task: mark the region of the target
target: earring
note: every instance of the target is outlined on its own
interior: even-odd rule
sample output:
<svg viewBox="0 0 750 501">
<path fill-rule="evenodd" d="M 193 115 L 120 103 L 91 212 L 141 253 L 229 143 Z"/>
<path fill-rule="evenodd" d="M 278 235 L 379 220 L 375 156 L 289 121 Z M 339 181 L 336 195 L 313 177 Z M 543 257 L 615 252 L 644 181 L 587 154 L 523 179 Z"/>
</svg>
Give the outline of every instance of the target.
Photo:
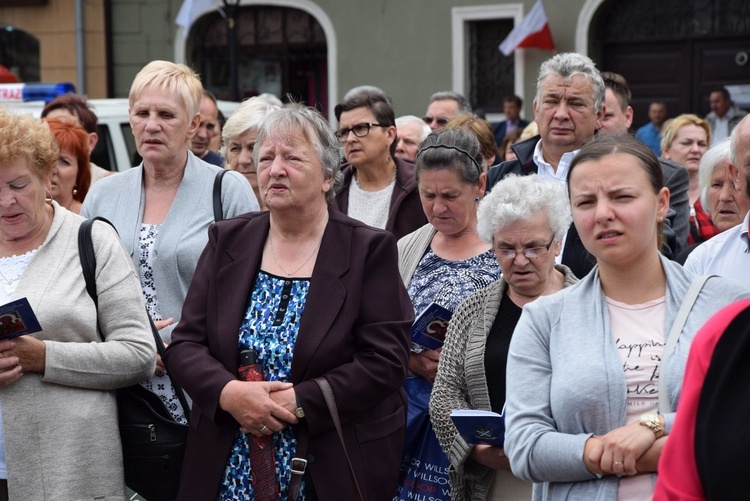
<svg viewBox="0 0 750 501">
<path fill-rule="evenodd" d="M 477 196 L 474 201 L 475 201 L 477 204 L 480 200 Z"/>
<path fill-rule="evenodd" d="M 50 192 L 46 190 L 45 195 L 45 203 L 51 205 L 53 199 Z"/>
<path fill-rule="evenodd" d="M 74 185 L 72 192 L 73 196 L 76 196 L 78 193 L 77 187 L 75 186 Z"/>
</svg>

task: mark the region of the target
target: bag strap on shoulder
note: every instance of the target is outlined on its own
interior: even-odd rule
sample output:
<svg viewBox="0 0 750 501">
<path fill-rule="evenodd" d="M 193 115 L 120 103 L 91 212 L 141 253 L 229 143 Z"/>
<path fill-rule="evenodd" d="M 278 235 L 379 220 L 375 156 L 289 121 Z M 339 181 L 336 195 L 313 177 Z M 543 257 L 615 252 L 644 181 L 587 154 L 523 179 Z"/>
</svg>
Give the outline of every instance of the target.
<svg viewBox="0 0 750 501">
<path fill-rule="evenodd" d="M 96 258 L 92 236 L 92 229 L 94 221 L 100 221 L 110 225 L 118 233 L 115 227 L 108 219 L 101 217 L 94 217 L 83 222 L 79 228 L 78 239 L 79 257 L 87 291 L 91 298 L 97 310 L 97 329 L 104 342 L 98 323 L 98 295 L 96 283 Z M 175 390 L 176 395 L 182 406 L 186 417 L 189 421 L 190 413 L 190 408 L 188 404 L 182 388 L 174 380 L 169 372 L 166 372 Z M 163 343 L 156 327 L 148 311 L 146 311 L 148 317 L 158 354 L 163 357 L 165 349 Z"/>
<path fill-rule="evenodd" d="M 215 223 L 224 220 L 223 210 L 222 197 L 222 180 L 224 176 L 227 172 L 227 170 L 223 169 L 219 172 L 218 172 L 214 180 L 213 191 L 213 209 Z"/>
<path fill-rule="evenodd" d="M 668 334 L 660 365 L 660 374 L 658 385 L 658 406 L 660 415 L 670 412 L 670 407 L 668 397 L 666 391 L 666 383 L 664 375 L 667 359 L 676 346 L 679 336 L 682 331 L 691 310 L 697 298 L 708 279 L 717 275 L 707 275 L 696 277 L 691 284 L 684 298 Z"/>
</svg>

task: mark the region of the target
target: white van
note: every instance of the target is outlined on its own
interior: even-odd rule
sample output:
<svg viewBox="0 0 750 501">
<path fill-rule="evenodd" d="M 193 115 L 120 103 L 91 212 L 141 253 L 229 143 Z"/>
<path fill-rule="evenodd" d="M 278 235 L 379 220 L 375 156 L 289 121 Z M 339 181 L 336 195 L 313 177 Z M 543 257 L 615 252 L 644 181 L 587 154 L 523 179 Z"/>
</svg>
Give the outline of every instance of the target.
<svg viewBox="0 0 750 501">
<path fill-rule="evenodd" d="M 113 99 L 91 99 L 86 101 L 98 118 L 97 129 L 99 140 L 91 155 L 91 161 L 102 168 L 112 171 L 123 171 L 140 164 L 141 158 L 138 154 L 129 121 L 128 110 L 128 98 L 115 98 Z M 44 101 L 22 102 L 6 102 L 0 101 L 0 106 L 32 114 L 37 117 L 41 117 L 41 112 L 45 105 Z M 226 101 L 218 101 L 218 106 L 225 117 L 229 117 L 241 103 Z"/>
</svg>

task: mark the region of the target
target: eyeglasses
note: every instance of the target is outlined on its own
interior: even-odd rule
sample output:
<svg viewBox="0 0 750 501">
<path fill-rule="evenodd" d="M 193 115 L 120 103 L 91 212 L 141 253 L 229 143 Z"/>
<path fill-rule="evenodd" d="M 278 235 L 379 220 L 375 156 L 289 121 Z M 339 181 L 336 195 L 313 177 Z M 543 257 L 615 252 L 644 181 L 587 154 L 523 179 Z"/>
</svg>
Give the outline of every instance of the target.
<svg viewBox="0 0 750 501">
<path fill-rule="evenodd" d="M 375 126 L 380 127 L 388 127 L 390 126 L 377 123 L 359 123 L 350 128 L 343 128 L 336 131 L 335 135 L 340 142 L 345 142 L 348 137 L 350 132 L 353 132 L 356 137 L 364 137 L 368 135 L 371 128 Z"/>
<path fill-rule="evenodd" d="M 422 119 L 427 125 L 431 125 L 435 121 L 439 127 L 445 127 L 449 121 L 447 118 L 439 117 L 424 116 Z"/>
<path fill-rule="evenodd" d="M 525 248 L 521 251 L 527 259 L 535 259 L 540 258 L 548 254 L 549 251 L 554 240 L 554 235 L 547 245 L 535 247 Z M 517 256 L 517 252 L 515 249 L 497 248 L 493 248 L 494 252 L 499 260 L 513 260 Z"/>
</svg>

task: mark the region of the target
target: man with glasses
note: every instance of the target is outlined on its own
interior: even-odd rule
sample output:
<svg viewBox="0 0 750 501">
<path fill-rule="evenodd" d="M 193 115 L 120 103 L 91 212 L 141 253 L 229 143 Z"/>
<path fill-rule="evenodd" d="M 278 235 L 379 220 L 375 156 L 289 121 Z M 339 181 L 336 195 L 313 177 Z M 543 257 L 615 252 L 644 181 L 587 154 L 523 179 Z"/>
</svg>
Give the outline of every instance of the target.
<svg viewBox="0 0 750 501">
<path fill-rule="evenodd" d="M 342 165 L 343 175 L 343 187 L 339 190 L 333 205 L 344 213 L 369 225 L 389 231 L 399 238 L 423 226 L 427 220 L 421 205 L 415 177 L 414 163 L 395 155 L 398 140 L 394 112 L 389 100 L 384 94 L 363 90 L 336 106 L 334 111 L 340 127 L 335 133 L 342 146 L 346 162 Z"/>
<path fill-rule="evenodd" d="M 472 112 L 470 104 L 464 96 L 458 93 L 450 91 L 441 91 L 432 95 L 425 115 L 423 120 L 433 131 L 443 129 L 450 120 L 462 114 L 468 114 Z"/>
<path fill-rule="evenodd" d="M 604 107 L 605 87 L 601 76 L 594 64 L 588 57 L 575 53 L 561 53 L 547 60 L 540 67 L 533 107 L 535 121 L 539 130 L 539 135 L 511 146 L 517 157 L 491 168 L 487 174 L 487 190 L 504 177 L 510 174 L 528 175 L 534 173 L 551 178 L 566 186 L 568 167 L 582 145 L 593 138 L 596 132 L 601 126 L 605 111 Z M 563 241 L 563 251 L 558 260 L 569 267 L 577 277 L 582 278 L 594 267 L 595 260 L 585 249 L 575 228 L 572 224 Z"/>
</svg>

